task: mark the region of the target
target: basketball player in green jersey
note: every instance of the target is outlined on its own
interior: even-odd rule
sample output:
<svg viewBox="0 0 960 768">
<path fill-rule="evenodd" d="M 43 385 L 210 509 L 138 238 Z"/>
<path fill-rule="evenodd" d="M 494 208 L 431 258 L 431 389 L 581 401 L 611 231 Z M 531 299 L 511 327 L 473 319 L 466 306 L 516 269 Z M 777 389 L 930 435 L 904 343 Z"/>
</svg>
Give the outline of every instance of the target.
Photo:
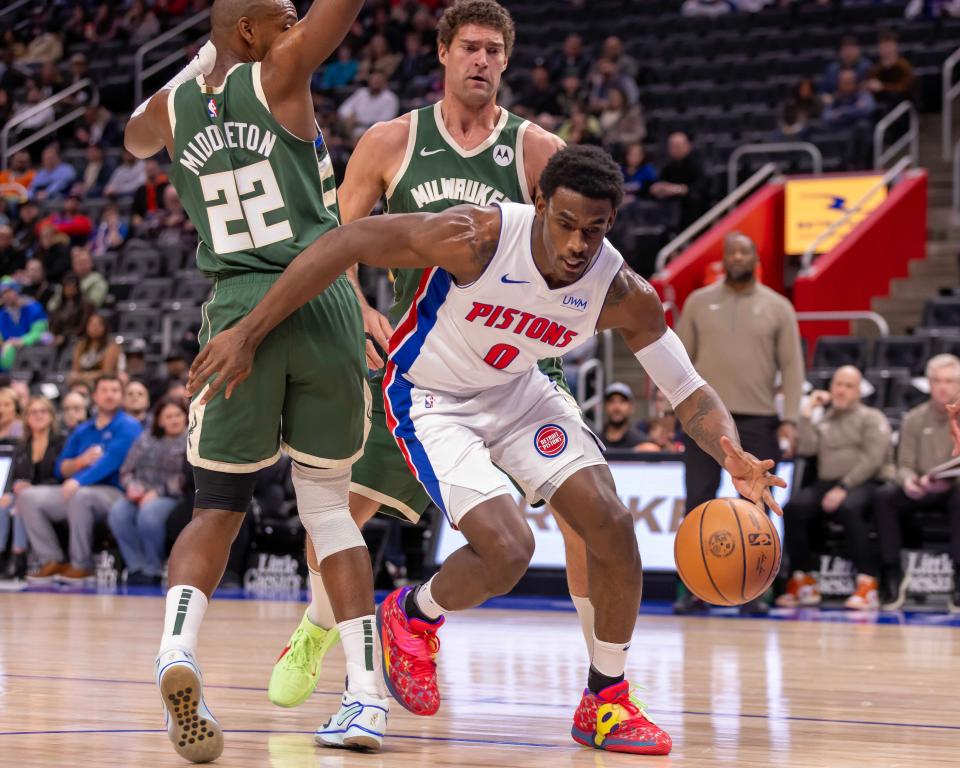
<svg viewBox="0 0 960 768">
<path fill-rule="evenodd" d="M 497 201 L 532 202 L 537 180 L 550 157 L 564 144 L 559 138 L 497 106 L 496 96 L 514 41 L 514 26 L 508 12 L 493 0 L 457 0 L 444 14 L 438 25 L 439 59 L 445 68 L 444 97 L 440 102 L 375 126 L 364 134 L 351 157 L 339 195 L 342 218 L 345 223 L 368 215 L 383 195 L 390 213 L 437 212 L 468 201 L 482 205 Z M 431 500 L 405 462 L 386 425 L 379 372 L 371 383 L 374 418 L 363 456 L 353 467 L 349 508 L 357 525 L 362 526 L 381 508 L 416 523 Z M 313 601 L 274 668 L 269 687 L 270 700 L 281 706 L 294 707 L 309 698 L 319 679 L 321 657 L 333 643 L 334 621 L 310 546 L 306 546 Z M 566 543 L 568 584 L 590 649 L 593 641 L 593 609 L 587 596 L 586 553 L 582 539 L 557 518 Z M 394 324 L 407 311 L 423 270 L 398 270 L 395 274 L 395 304 L 390 313 Z M 366 331 L 386 350 L 392 329 L 389 321 L 368 305 L 355 283 L 357 295 L 363 307 Z M 560 359 L 541 360 L 540 368 L 566 390 Z M 367 361 L 372 369 L 382 368 L 383 363 L 368 340 Z"/>
<path fill-rule="evenodd" d="M 364 541 L 348 510 L 350 469 L 361 453 L 370 420 L 361 310 L 348 280 L 343 276 L 274 331 L 260 355 L 259 374 L 231 397 L 204 404 L 200 394 L 191 405 L 187 448 L 197 487 L 193 519 L 179 537 L 170 556 L 166 615 L 156 674 L 166 712 L 168 735 L 178 753 L 195 763 L 213 760 L 223 751 L 223 732 L 205 704 L 196 653 L 197 637 L 207 604 L 223 573 L 230 548 L 252 497 L 256 471 L 277 461 L 282 447 L 292 457 L 299 516 L 309 532 L 347 657 L 347 686 L 338 715 L 317 731 L 316 740 L 324 745 L 379 749 L 385 731 L 388 703 L 379 664 L 371 566 Z M 170 177 L 199 235 L 198 268 L 215 281 L 212 299 L 204 306 L 200 343 L 237 323 L 254 307 L 297 254 L 340 221 L 331 163 L 315 122 L 309 84 L 312 73 L 341 42 L 362 5 L 362 0 L 317 0 L 300 22 L 290 0 L 215 0 L 211 17 L 213 47 L 134 113 L 126 129 L 125 144 L 138 157 L 150 156 L 165 146 L 172 160 Z"/>
</svg>

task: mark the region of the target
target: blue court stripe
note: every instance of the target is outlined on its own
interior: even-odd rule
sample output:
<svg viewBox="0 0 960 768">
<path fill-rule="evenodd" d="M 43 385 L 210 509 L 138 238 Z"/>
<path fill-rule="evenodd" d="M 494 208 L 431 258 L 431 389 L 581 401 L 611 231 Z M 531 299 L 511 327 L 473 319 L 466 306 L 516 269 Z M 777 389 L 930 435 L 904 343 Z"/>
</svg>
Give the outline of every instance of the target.
<svg viewBox="0 0 960 768">
<path fill-rule="evenodd" d="M 391 356 L 391 360 L 397 365 L 401 372 L 407 372 L 418 356 L 427 336 L 436 323 L 438 313 L 443 304 L 450 289 L 451 277 L 444 269 L 434 268 L 425 292 L 416 307 L 416 323 L 412 333 Z"/>
</svg>

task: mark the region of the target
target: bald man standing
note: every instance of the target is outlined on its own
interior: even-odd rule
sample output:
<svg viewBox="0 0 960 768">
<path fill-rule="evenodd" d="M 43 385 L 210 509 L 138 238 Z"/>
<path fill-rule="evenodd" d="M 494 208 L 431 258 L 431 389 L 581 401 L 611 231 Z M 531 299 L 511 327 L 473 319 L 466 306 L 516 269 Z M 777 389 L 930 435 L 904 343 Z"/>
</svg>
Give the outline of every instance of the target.
<svg viewBox="0 0 960 768">
<path fill-rule="evenodd" d="M 891 445 L 891 429 L 882 411 L 863 405 L 861 401 L 862 374 L 854 366 L 843 366 L 834 373 L 829 391 L 815 390 L 801 408 L 798 433 L 798 453 L 803 456 L 817 456 L 819 479 L 795 494 L 785 509 L 785 552 L 793 572 L 786 593 L 778 598 L 777 604 L 786 607 L 819 604 L 820 594 L 813 572 L 817 570 L 817 559 L 810 546 L 811 529 L 821 527 L 824 514 L 844 528 L 847 549 L 857 571 L 857 588 L 844 605 L 849 609 L 864 610 L 879 608 L 877 566 L 870 551 L 865 514 L 869 509 Z"/>
</svg>

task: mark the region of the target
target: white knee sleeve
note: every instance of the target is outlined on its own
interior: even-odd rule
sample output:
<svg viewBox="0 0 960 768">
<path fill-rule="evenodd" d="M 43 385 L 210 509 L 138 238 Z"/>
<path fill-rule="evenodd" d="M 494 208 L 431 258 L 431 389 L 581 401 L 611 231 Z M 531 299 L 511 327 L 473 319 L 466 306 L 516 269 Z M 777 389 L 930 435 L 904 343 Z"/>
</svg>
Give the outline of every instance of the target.
<svg viewBox="0 0 960 768">
<path fill-rule="evenodd" d="M 366 546 L 359 529 L 349 513 L 348 500 L 351 472 L 350 468 L 333 470 L 308 467 L 294 461 L 292 471 L 292 479 L 296 493 L 299 517 L 304 527 L 311 537 L 318 562 L 338 552 L 352 548 Z"/>
</svg>

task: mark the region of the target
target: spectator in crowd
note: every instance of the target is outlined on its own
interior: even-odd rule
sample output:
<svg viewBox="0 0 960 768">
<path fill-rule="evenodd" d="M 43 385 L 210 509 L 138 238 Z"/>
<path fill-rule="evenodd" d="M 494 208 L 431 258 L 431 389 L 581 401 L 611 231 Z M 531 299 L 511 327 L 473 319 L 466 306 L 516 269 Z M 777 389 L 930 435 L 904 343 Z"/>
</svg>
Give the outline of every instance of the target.
<svg viewBox="0 0 960 768">
<path fill-rule="evenodd" d="M 177 350 L 173 350 L 167 354 L 164 363 L 164 371 L 151 383 L 150 390 L 151 400 L 157 401 L 170 394 L 175 388 L 183 385 L 186 380 L 189 369 L 188 363 L 183 353 Z"/>
<path fill-rule="evenodd" d="M 524 91 L 519 97 L 519 102 L 530 109 L 531 113 L 535 115 L 545 114 L 556 115 L 561 114 L 561 110 L 557 97 L 556 90 L 550 81 L 550 75 L 548 69 L 542 62 L 538 62 L 530 72 L 530 81 Z"/>
<path fill-rule="evenodd" d="M 105 319 L 99 314 L 95 312 L 88 318 L 84 333 L 74 349 L 72 367 L 67 379 L 68 385 L 83 383 L 89 386 L 103 376 L 113 377 L 117 375 L 121 348 L 109 333 Z"/>
<path fill-rule="evenodd" d="M 793 494 L 784 511 L 785 540 L 784 547 L 792 572 L 786 592 L 777 599 L 777 605 L 788 607 L 819 604 L 820 596 L 813 573 L 816 569 L 816 559 L 810 544 L 812 528 L 822 526 L 824 514 L 843 527 L 847 546 L 857 572 L 856 591 L 846 600 L 845 607 L 858 610 L 879 608 L 876 568 L 871 552 L 865 516 L 869 509 L 891 445 L 890 427 L 882 411 L 861 404 L 862 374 L 854 366 L 843 366 L 833 374 L 829 392 L 815 389 L 802 406 L 799 427 L 798 455 L 817 457 L 818 476 L 815 482 Z M 822 417 L 818 419 L 816 411 L 825 408 Z"/>
<path fill-rule="evenodd" d="M 643 145 L 639 142 L 629 143 L 626 149 L 624 161 L 621 167 L 624 179 L 625 202 L 630 202 L 649 196 L 650 188 L 659 178 L 657 169 L 646 157 Z"/>
<path fill-rule="evenodd" d="M 557 136 L 570 145 L 577 144 L 598 145 L 602 144 L 600 126 L 597 118 L 587 112 L 581 104 L 574 106 L 568 118 L 556 132 Z"/>
<path fill-rule="evenodd" d="M 614 62 L 606 58 L 601 58 L 595 63 L 589 82 L 589 101 L 590 109 L 594 112 L 599 112 L 607 108 L 610 99 L 610 95 L 613 90 L 619 90 L 626 98 L 627 103 L 632 105 L 638 103 L 639 94 L 636 82 L 620 71 Z"/>
<path fill-rule="evenodd" d="M 585 95 L 581 78 L 576 73 L 570 72 L 562 77 L 560 90 L 557 95 L 557 99 L 560 110 L 559 114 L 564 116 L 569 117 L 576 106 L 583 104 L 585 100 Z"/>
<path fill-rule="evenodd" d="M 56 211 L 41 222 L 41 226 L 47 222 L 69 238 L 72 245 L 77 246 L 84 244 L 89 240 L 93 229 L 93 223 L 90 218 L 83 213 L 80 206 L 80 199 L 79 195 L 71 193 L 67 197 L 61 210 Z"/>
<path fill-rule="evenodd" d="M 26 263 L 23 275 L 22 294 L 37 301 L 45 310 L 56 293 L 56 288 L 48 282 L 42 261 L 36 258 L 32 258 Z"/>
<path fill-rule="evenodd" d="M 55 120 L 55 114 L 53 106 L 39 107 L 46 97 L 36 81 L 32 79 L 28 81 L 24 102 L 15 108 L 14 113 L 17 117 L 23 116 L 22 120 L 16 126 L 15 133 L 20 136 L 25 136 L 47 126 Z M 31 112 L 29 116 L 25 114 Z"/>
<path fill-rule="evenodd" d="M 602 434 L 602 439 L 607 449 L 632 449 L 647 439 L 646 435 L 638 430 L 633 424 L 634 412 L 634 395 L 632 389 L 627 384 L 620 382 L 611 382 L 604 391 L 604 426 Z"/>
<path fill-rule="evenodd" d="M 56 579 L 68 582 L 80 582 L 93 576 L 93 529 L 96 521 L 105 519 L 112 505 L 122 497 L 119 479 L 119 471 L 130 449 L 143 430 L 138 422 L 122 411 L 123 389 L 117 376 L 103 375 L 97 381 L 93 395 L 97 410 L 96 417 L 78 426 L 69 437 L 56 463 L 56 475 L 64 481 L 61 486 L 36 486 L 25 489 L 17 499 L 17 511 L 23 515 L 31 547 L 42 565 L 27 580 L 46 582 Z M 70 562 L 66 563 L 53 523 L 68 521 Z"/>
<path fill-rule="evenodd" d="M 675 132 L 668 137 L 668 149 L 669 161 L 661 168 L 660 179 L 651 186 L 651 194 L 665 205 L 668 221 L 668 228 L 674 231 L 681 231 L 695 221 L 703 212 L 706 201 L 706 177 L 701 163 L 695 154 L 689 137 L 684 132 Z"/>
<path fill-rule="evenodd" d="M 66 435 L 72 434 L 76 427 L 88 420 L 89 416 L 88 412 L 89 404 L 89 398 L 78 389 L 67 393 L 63 400 L 62 407 L 62 421 L 63 429 Z"/>
<path fill-rule="evenodd" d="M 732 8 L 730 4 L 725 0 L 684 0 L 681 9 L 681 14 L 686 17 L 693 18 L 714 19 L 731 12 Z"/>
<path fill-rule="evenodd" d="M 96 308 L 102 306 L 109 292 L 109 284 L 104 276 L 95 270 L 89 248 L 76 246 L 71 251 L 71 261 L 72 271 L 79 281 L 81 294 L 85 300 Z"/>
<path fill-rule="evenodd" d="M 420 36 L 415 32 L 408 32 L 405 36 L 404 53 L 394 73 L 394 79 L 404 87 L 404 95 L 412 95 L 421 91 L 425 84 L 424 80 L 434 67 L 435 58 L 431 54 L 430 48 L 424 44 Z"/>
<path fill-rule="evenodd" d="M 63 87 L 68 87 L 86 79 L 90 78 L 89 65 L 86 55 L 81 52 L 76 52 L 69 58 L 69 67 L 66 80 Z M 93 100 L 97 89 L 92 85 L 88 85 L 63 99 L 63 105 L 72 108 L 89 105 Z"/>
<path fill-rule="evenodd" d="M 551 59 L 550 66 L 551 74 L 554 79 L 560 79 L 573 75 L 581 80 L 587 77 L 593 64 L 589 52 L 585 49 L 581 35 L 574 33 L 570 33 L 565 38 L 560 52 Z"/>
<path fill-rule="evenodd" d="M 85 42 L 85 32 L 87 21 L 86 9 L 83 2 L 76 2 L 72 7 L 68 17 L 61 26 L 64 41 L 68 50 L 77 44 Z"/>
<path fill-rule="evenodd" d="M 119 477 L 125 495 L 114 503 L 108 515 L 109 526 L 119 545 L 127 570 L 127 585 L 156 585 L 160 583 L 165 555 L 167 519 L 182 496 L 185 484 L 185 470 L 183 458 L 186 452 L 187 406 L 185 402 L 168 398 L 160 401 L 154 411 L 152 427 L 142 433 L 125 460 Z"/>
<path fill-rule="evenodd" d="M 15 153 L 8 169 L 0 171 L 0 184 L 18 184 L 25 190 L 29 190 L 36 174 L 29 153 L 25 149 Z M 11 189 L 3 194 L 7 197 L 23 203 L 27 198 L 24 193 L 17 191 Z"/>
<path fill-rule="evenodd" d="M 10 275 L 24 268 L 26 263 L 26 259 L 24 250 L 18 246 L 14 240 L 14 233 L 12 227 L 3 223 L 0 227 L 0 276 L 5 275 Z"/>
<path fill-rule="evenodd" d="M 41 167 L 34 177 L 28 191 L 31 199 L 38 201 L 48 200 L 63 196 L 68 192 L 76 177 L 76 172 L 72 165 L 62 162 L 57 145 L 51 144 L 44 148 L 41 158 Z"/>
<path fill-rule="evenodd" d="M 21 348 L 31 346 L 39 342 L 47 330 L 47 317 L 43 308 L 37 301 L 21 295 L 21 284 L 10 278 L 3 278 L 0 282 L 0 301 L 2 305 L 0 312 L 0 339 L 2 339 L 2 352 L 0 352 L 0 370 L 7 371 L 12 369 L 17 352 Z"/>
<path fill-rule="evenodd" d="M 124 366 L 124 372 L 129 378 L 128 384 L 138 381 L 146 386 L 148 403 L 150 402 L 149 385 L 145 384 L 150 378 L 145 355 L 147 343 L 141 338 L 130 338 L 125 341 L 123 346 Z M 131 410 L 127 406 L 128 413 Z"/>
<path fill-rule="evenodd" d="M 639 72 L 639 65 L 636 59 L 623 52 L 623 43 L 620 37 L 612 34 L 604 40 L 598 61 L 609 61 L 615 66 L 617 74 L 635 82 Z M 626 93 L 631 103 L 636 103 L 629 91 Z"/>
<path fill-rule="evenodd" d="M 861 125 L 867 123 L 873 119 L 876 106 L 874 99 L 870 92 L 859 88 L 854 71 L 847 69 L 841 71 L 838 76 L 838 88 L 823 113 L 823 123 L 836 127 Z"/>
<path fill-rule="evenodd" d="M 64 88 L 63 78 L 57 65 L 52 62 L 46 62 L 41 65 L 38 75 L 39 79 L 37 84 L 42 94 L 44 99 L 58 92 Z"/>
<path fill-rule="evenodd" d="M 98 5 L 93 17 L 85 26 L 85 37 L 88 42 L 96 44 L 101 44 L 113 41 L 120 30 L 120 20 L 118 14 L 114 12 L 108 2 L 104 2 Z"/>
<path fill-rule="evenodd" d="M 0 46 L 0 87 L 8 92 L 17 90 L 22 86 L 26 79 L 28 72 L 16 59 L 16 46 L 12 44 L 13 30 L 7 30 Z"/>
<path fill-rule="evenodd" d="M 912 99 L 915 81 L 913 66 L 900 54 L 897 33 L 892 30 L 883 30 L 878 37 L 878 61 L 869 71 L 865 86 L 884 110 L 889 110 L 902 101 Z"/>
<path fill-rule="evenodd" d="M 74 141 L 80 146 L 84 147 L 93 144 L 99 144 L 106 147 L 121 145 L 122 141 L 120 127 L 109 111 L 104 107 L 88 103 L 80 120 L 74 131 Z"/>
<path fill-rule="evenodd" d="M 950 521 L 950 555 L 953 562 L 955 586 L 951 601 L 951 609 L 960 609 L 960 486 L 955 478 L 941 479 L 931 475 L 931 471 L 951 458 L 953 446 L 946 406 L 960 398 L 960 359 L 950 354 L 942 354 L 929 359 L 925 371 L 930 387 L 930 400 L 910 410 L 901 424 L 895 480 L 879 489 L 874 498 L 874 515 L 879 536 L 881 559 L 881 597 L 885 608 L 900 609 L 905 599 L 907 587 L 901 564 L 901 529 L 907 531 L 913 541 L 919 540 L 919 536 L 914 517 L 919 510 L 944 510 Z"/>
<path fill-rule="evenodd" d="M 58 347 L 78 339 L 85 329 L 89 318 L 95 310 L 94 306 L 84 299 L 81 293 L 79 280 L 74 273 L 68 272 L 64 277 L 59 289 L 49 304 L 49 319 L 50 331 L 54 337 L 54 344 Z"/>
<path fill-rule="evenodd" d="M 672 406 L 660 389 L 654 389 L 653 403 L 649 419 L 637 423 L 637 430 L 647 434 L 650 441 L 656 448 L 648 447 L 647 450 L 657 450 L 681 453 L 685 451 L 684 436 L 682 426 L 677 418 Z M 643 443 L 637 450 L 644 450 Z"/>
<path fill-rule="evenodd" d="M 359 68 L 359 63 L 353 54 L 351 47 L 345 43 L 338 48 L 336 59 L 326 64 L 322 71 L 313 77 L 313 89 L 327 91 L 344 88 L 353 82 L 357 76 Z"/>
<path fill-rule="evenodd" d="M 125 387 L 124 410 L 139 422 L 144 429 L 149 429 L 151 425 L 151 416 L 150 411 L 151 403 L 148 389 L 144 382 L 137 379 L 131 379 Z"/>
<path fill-rule="evenodd" d="M 40 247 L 38 225 L 40 218 L 40 210 L 38 205 L 31 199 L 19 206 L 14 227 L 15 243 L 29 255 L 33 253 Z M 52 229 L 53 237 L 59 237 L 58 233 Z M 49 264 L 45 261 L 48 267 L 49 275 Z"/>
<path fill-rule="evenodd" d="M 163 245 L 177 245 L 184 247 L 191 243 L 196 244 L 196 231 L 191 221 L 185 212 L 176 189 L 171 183 L 163 190 L 163 209 L 147 224 L 155 228 L 153 233 L 158 244 Z"/>
<path fill-rule="evenodd" d="M 853 70 L 858 85 L 866 81 L 870 68 L 870 63 L 862 56 L 861 49 L 856 36 L 846 34 L 841 40 L 837 59 L 828 65 L 821 78 L 819 85 L 819 93 L 832 96 L 839 88 L 839 75 L 842 70 Z"/>
<path fill-rule="evenodd" d="M 796 86 L 788 99 L 781 105 L 778 121 L 781 132 L 786 136 L 796 136 L 804 133 L 821 117 L 823 110 L 823 101 L 815 91 L 812 79 L 804 77 Z"/>
<path fill-rule="evenodd" d="M 104 190 L 104 194 L 109 197 L 134 195 L 139 188 L 146 184 L 146 171 L 144 161 L 139 160 L 130 153 L 124 150 L 121 163 L 113 172 Z"/>
<path fill-rule="evenodd" d="M 636 142 L 640 142 L 646 137 L 646 127 L 641 108 L 639 104 L 628 104 L 625 95 L 621 89 L 613 88 L 609 91 L 606 104 L 599 116 L 599 120 L 605 145 L 609 147 L 616 147 Z"/>
<path fill-rule="evenodd" d="M 22 439 L 24 432 L 24 426 L 21 418 L 19 401 L 16 392 L 8 387 L 0 387 L 0 444 L 15 444 Z"/>
<path fill-rule="evenodd" d="M 70 267 L 70 255 L 69 238 L 58 230 L 51 222 L 38 223 L 36 228 L 39 233 L 39 237 L 34 248 L 28 252 L 29 256 L 40 260 L 44 265 L 48 279 L 58 282 Z"/>
<path fill-rule="evenodd" d="M 713 387 L 732 413 L 744 450 L 764 459 L 790 458 L 796 446 L 796 424 L 804 377 L 804 368 L 797 319 L 788 299 L 757 282 L 758 256 L 755 243 L 743 233 L 733 232 L 725 237 L 723 260 L 724 279 L 693 292 L 687 299 L 678 329 L 678 334 L 696 368 Z M 684 456 L 687 512 L 716 496 L 721 478 L 721 467 L 689 437 Z M 681 599 L 676 606 L 681 612 L 702 607 L 695 599 Z M 777 412 L 778 373 L 784 390 L 782 419 Z M 756 601 L 744 610 L 765 612 L 766 604 Z"/>
<path fill-rule="evenodd" d="M 118 206 L 111 204 L 104 208 L 101 219 L 93 234 L 90 247 L 93 256 L 102 256 L 111 251 L 116 251 L 121 248 L 129 234 L 129 230 L 126 223 L 121 217 Z"/>
<path fill-rule="evenodd" d="M 13 526 L 13 538 L 12 555 L 8 562 L 5 575 L 9 578 L 22 578 L 26 575 L 28 538 L 21 514 L 16 512 L 15 499 L 28 487 L 55 484 L 55 462 L 64 444 L 64 439 L 56 426 L 56 412 L 51 401 L 43 397 L 33 397 L 29 401 L 26 411 L 26 430 L 14 452 L 11 474 L 11 492 L 5 493 L 0 501 L 0 552 L 6 547 L 8 527 L 12 516 Z"/>
<path fill-rule="evenodd" d="M 135 225 L 141 223 L 148 215 L 157 211 L 162 207 L 164 191 L 169 183 L 168 177 L 163 172 L 158 161 L 154 157 L 144 161 L 145 182 L 135 192 L 132 207 L 132 211 L 134 216 L 133 221 Z"/>
<path fill-rule="evenodd" d="M 391 91 L 387 89 L 387 82 L 382 72 L 374 70 L 370 75 L 367 86 L 359 88 L 344 101 L 338 110 L 338 116 L 356 141 L 373 123 L 391 120 L 397 116 L 399 107 L 398 97 Z"/>
<path fill-rule="evenodd" d="M 123 17 L 120 25 L 122 31 L 126 36 L 129 44 L 134 47 L 138 47 L 151 40 L 160 32 L 160 23 L 152 9 L 148 6 L 144 0 L 133 0 L 127 12 Z"/>
<path fill-rule="evenodd" d="M 23 64 L 41 64 L 45 62 L 55 62 L 61 60 L 63 53 L 63 45 L 58 35 L 50 28 L 41 23 L 35 23 L 32 30 L 32 37 L 23 55 L 19 57 L 19 62 Z"/>
<path fill-rule="evenodd" d="M 112 167 L 105 162 L 103 148 L 98 144 L 91 144 L 85 149 L 86 161 L 83 172 L 74 187 L 75 191 L 82 196 L 93 197 L 100 197 L 112 173 Z"/>
<path fill-rule="evenodd" d="M 358 75 L 359 80 L 369 82 L 370 77 L 375 71 L 384 76 L 384 82 L 389 82 L 401 59 L 401 55 L 390 50 L 389 44 L 385 36 L 381 34 L 375 34 L 370 38 L 365 54 L 361 60 Z"/>
</svg>

